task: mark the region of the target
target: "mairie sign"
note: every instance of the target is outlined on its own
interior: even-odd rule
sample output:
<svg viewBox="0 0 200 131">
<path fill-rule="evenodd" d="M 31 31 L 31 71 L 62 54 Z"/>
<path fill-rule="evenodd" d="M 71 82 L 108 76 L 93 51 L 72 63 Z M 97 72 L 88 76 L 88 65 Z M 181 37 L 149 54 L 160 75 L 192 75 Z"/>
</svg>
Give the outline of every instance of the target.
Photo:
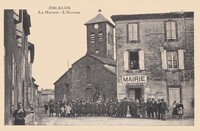
<svg viewBox="0 0 200 131">
<path fill-rule="evenodd" d="M 122 76 L 122 83 L 146 83 L 147 81 L 147 76 L 145 75 L 135 75 L 133 76 Z"/>
</svg>

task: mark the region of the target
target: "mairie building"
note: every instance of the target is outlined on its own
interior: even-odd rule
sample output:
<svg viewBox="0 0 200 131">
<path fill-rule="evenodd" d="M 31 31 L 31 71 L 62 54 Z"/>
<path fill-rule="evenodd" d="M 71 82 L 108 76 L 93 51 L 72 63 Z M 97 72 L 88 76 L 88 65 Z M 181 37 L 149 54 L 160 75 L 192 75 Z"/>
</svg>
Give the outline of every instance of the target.
<svg viewBox="0 0 200 131">
<path fill-rule="evenodd" d="M 117 86 L 117 98 L 122 100 L 125 96 L 129 99 L 138 100 L 150 98 L 154 98 L 156 100 L 163 98 L 171 108 L 174 101 L 178 102 L 182 101 L 185 107 L 184 112 L 184 116 L 193 116 L 194 110 L 194 16 L 193 12 L 174 12 L 170 13 L 142 14 L 118 15 L 110 16 L 115 23 L 116 56 L 117 66 L 116 64 Z"/>
</svg>

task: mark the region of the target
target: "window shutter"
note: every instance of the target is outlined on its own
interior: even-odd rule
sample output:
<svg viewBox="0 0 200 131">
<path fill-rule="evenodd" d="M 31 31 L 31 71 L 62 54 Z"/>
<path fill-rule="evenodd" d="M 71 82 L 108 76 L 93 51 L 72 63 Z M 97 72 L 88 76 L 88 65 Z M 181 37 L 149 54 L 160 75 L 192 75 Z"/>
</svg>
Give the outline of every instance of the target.
<svg viewBox="0 0 200 131">
<path fill-rule="evenodd" d="M 179 69 L 184 69 L 184 50 L 180 49 L 179 51 L 178 49 L 178 53 L 179 63 Z"/>
<path fill-rule="evenodd" d="M 129 63 L 128 65 L 129 61 L 129 53 L 130 52 L 126 51 L 124 53 L 124 70 L 129 70 Z"/>
<path fill-rule="evenodd" d="M 176 23 L 175 22 L 171 22 L 171 34 L 172 32 L 171 36 L 172 34 L 172 39 L 176 39 Z"/>
<path fill-rule="evenodd" d="M 133 24 L 133 40 L 137 41 L 138 39 L 138 24 Z"/>
<path fill-rule="evenodd" d="M 22 34 L 23 30 L 22 32 L 23 28 L 22 22 L 17 24 L 16 25 L 16 34 L 17 38 L 21 38 L 20 37 L 22 38 L 23 36 L 23 32 Z"/>
<path fill-rule="evenodd" d="M 139 66 L 140 70 L 144 70 L 145 69 L 144 62 L 144 51 L 139 51 Z"/>
<path fill-rule="evenodd" d="M 131 41 L 133 40 L 133 24 L 128 24 L 128 40 Z"/>
<path fill-rule="evenodd" d="M 167 59 L 166 54 L 167 54 L 166 51 L 166 49 L 165 51 L 162 47 L 160 50 L 161 50 L 161 54 L 162 62 L 162 68 L 163 70 L 167 69 L 167 60 L 166 57 Z"/>
<path fill-rule="evenodd" d="M 166 35 L 167 39 L 171 39 L 171 35 L 170 22 L 166 22 Z"/>
</svg>

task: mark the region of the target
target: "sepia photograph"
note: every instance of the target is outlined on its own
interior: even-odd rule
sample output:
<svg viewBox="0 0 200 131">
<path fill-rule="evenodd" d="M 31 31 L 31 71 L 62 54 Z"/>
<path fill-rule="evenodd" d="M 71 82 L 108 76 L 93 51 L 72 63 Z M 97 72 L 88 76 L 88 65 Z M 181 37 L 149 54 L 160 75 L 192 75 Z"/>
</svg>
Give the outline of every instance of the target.
<svg viewBox="0 0 200 131">
<path fill-rule="evenodd" d="M 42 1 L 33 5 L 27 2 L 18 6 L 6 6 L 1 9 L 3 17 L 2 32 L 3 42 L 2 53 L 2 73 L 4 79 L 2 87 L 3 103 L 2 102 L 3 126 L 195 126 L 195 105 L 196 78 L 195 53 L 195 31 L 200 29 L 195 29 L 195 14 L 200 14 L 194 5 L 188 6 L 189 0 L 177 6 L 178 1 L 173 5 L 167 1 L 159 2 L 160 6 L 155 6 L 156 2 L 148 2 L 144 5 L 145 1 L 129 1 L 125 2 L 121 1 L 112 1 L 107 2 L 103 0 L 100 2 L 93 0 L 80 1 L 76 0 L 60 1 Z"/>
</svg>

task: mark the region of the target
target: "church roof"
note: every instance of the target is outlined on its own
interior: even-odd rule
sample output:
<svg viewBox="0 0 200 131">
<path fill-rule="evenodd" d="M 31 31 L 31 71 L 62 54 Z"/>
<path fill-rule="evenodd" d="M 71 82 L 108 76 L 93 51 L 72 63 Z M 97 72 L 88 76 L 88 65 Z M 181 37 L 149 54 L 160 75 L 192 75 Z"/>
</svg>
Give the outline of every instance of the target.
<svg viewBox="0 0 200 131">
<path fill-rule="evenodd" d="M 91 54 L 88 55 L 94 58 L 95 58 L 100 61 L 104 64 L 113 65 L 111 66 L 116 66 L 116 61 L 112 59 L 102 57 Z"/>
<path fill-rule="evenodd" d="M 116 67 L 105 64 L 104 67 L 113 74 L 116 75 Z"/>
<path fill-rule="evenodd" d="M 86 25 L 90 24 L 95 23 L 107 22 L 112 26 L 114 27 L 114 25 L 105 18 L 102 14 L 98 14 L 98 15 L 87 22 L 84 24 Z"/>
</svg>

